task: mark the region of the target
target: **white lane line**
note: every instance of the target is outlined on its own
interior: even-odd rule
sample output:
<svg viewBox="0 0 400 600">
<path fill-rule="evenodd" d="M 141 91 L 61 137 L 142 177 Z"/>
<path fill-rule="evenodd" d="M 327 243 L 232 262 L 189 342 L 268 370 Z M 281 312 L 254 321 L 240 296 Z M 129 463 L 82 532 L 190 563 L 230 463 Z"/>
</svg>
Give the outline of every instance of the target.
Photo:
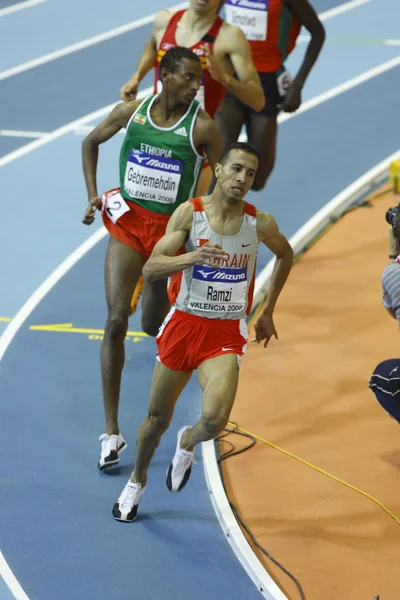
<svg viewBox="0 0 400 600">
<path fill-rule="evenodd" d="M 366 38 L 351 38 L 353 37 L 340 38 L 327 36 L 326 42 L 331 43 L 351 44 L 366 45 L 373 45 L 377 46 L 381 45 L 394 46 L 400 46 L 400 39 L 388 39 Z M 303 34 L 298 36 L 296 43 L 309 42 L 312 38 L 307 34 Z"/>
<path fill-rule="evenodd" d="M 116 103 L 113 103 L 89 114 L 57 129 L 41 138 L 29 143 L 14 151 L 0 158 L 0 167 L 2 167 L 9 163 L 54 140 L 72 131 L 77 127 L 98 118 L 111 111 Z"/>
<path fill-rule="evenodd" d="M 90 132 L 94 130 L 95 126 L 91 125 L 82 125 L 74 129 L 73 133 L 78 136 L 85 136 L 89 134 Z M 125 135 L 125 129 L 121 129 L 118 133 L 117 135 Z"/>
<path fill-rule="evenodd" d="M 0 9 L 0 17 L 5 16 L 12 13 L 41 4 L 48 1 L 49 0 L 27 0 L 24 2 L 22 2 Z"/>
<path fill-rule="evenodd" d="M 36 290 L 18 312 L 6 328 L 0 338 L 0 361 L 1 361 L 8 347 L 14 338 L 20 328 L 32 312 L 40 302 L 66 273 L 88 252 L 102 239 L 106 236 L 107 230 L 102 226 L 84 242 L 57 267 L 51 274 Z M 0 550 L 0 574 L 16 600 L 30 600 L 10 568 L 4 556 Z"/>
<path fill-rule="evenodd" d="M 92 45 L 96 44 L 151 23 L 156 13 L 133 22 L 98 35 L 78 43 L 71 45 L 38 58 L 6 70 L 0 73 L 0 80 L 2 80 L 64 56 L 81 50 Z M 373 0 L 350 0 L 349 2 L 319 14 L 319 18 L 323 21 L 358 7 L 372 1 Z M 174 11 L 188 7 L 188 2 L 186 1 L 171 7 L 167 10 Z M 46 0 L 31 0 L 34 1 L 48 1 Z"/>
<path fill-rule="evenodd" d="M 278 121 L 280 123 L 284 122 L 315 107 L 316 106 L 377 76 L 387 71 L 400 65 L 400 55 L 375 67 L 319 95 L 312 99 L 303 103 L 299 109 L 294 113 L 286 113 L 279 116 Z M 59 128 L 41 138 L 22 147 L 0 158 L 0 167 L 1 167 L 58 138 L 65 134 L 70 132 L 109 112 L 115 104 L 110 105 Z M 139 97 L 144 97 L 151 92 L 152 88 L 150 87 L 142 91 Z M 247 138 L 242 134 L 239 139 L 241 142 Z"/>
<path fill-rule="evenodd" d="M 155 13 L 141 19 L 133 21 L 125 25 L 113 29 L 82 41 L 45 55 L 33 60 L 28 61 L 10 69 L 0 72 L 0 81 L 28 70 L 70 54 L 84 49 L 90 46 L 100 43 L 128 32 L 139 28 L 152 22 L 156 13 Z M 167 10 L 175 11 L 187 7 L 188 3 L 185 2 L 171 7 Z"/>
<path fill-rule="evenodd" d="M 288 120 L 313 108 L 318 105 L 339 95 L 383 73 L 400 65 L 400 55 L 375 67 L 329 90 L 302 104 L 296 113 L 285 113 L 279 118 L 279 122 L 283 122 Z"/>
<path fill-rule="evenodd" d="M 14 151 L 0 158 L 0 168 L 15 160 L 66 134 L 72 132 L 79 127 L 105 115 L 110 112 L 117 103 L 116 102 L 69 123 L 45 135 L 41 138 L 29 143 Z M 138 98 L 143 98 L 152 93 L 153 87 L 148 87 L 138 93 Z"/>
<path fill-rule="evenodd" d="M 0 136 L 11 137 L 16 137 L 35 138 L 39 138 L 43 137 L 48 134 L 45 132 L 30 131 L 12 130 L 0 130 Z"/>
<path fill-rule="evenodd" d="M 16 600 L 30 600 L 26 594 L 11 570 L 1 551 L 0 552 L 0 574 Z"/>
<path fill-rule="evenodd" d="M 297 111 L 293 113 L 281 113 L 278 117 L 278 123 L 282 123 L 291 119 L 337 96 L 383 73 L 400 65 L 400 56 L 399 56 L 367 71 L 362 74 L 343 83 L 303 103 Z M 247 141 L 247 137 L 246 133 L 242 133 L 239 138 L 239 141 Z"/>
<path fill-rule="evenodd" d="M 107 231 L 103 226 L 97 230 L 86 240 L 59 265 L 35 291 L 25 303 L 12 320 L 7 326 L 0 338 L 0 361 L 1 361 L 8 347 L 20 328 L 32 312 L 41 301 L 66 273 L 88 252 L 101 240 L 107 235 Z"/>
<path fill-rule="evenodd" d="M 357 8 L 372 1 L 373 0 L 350 0 L 350 1 L 328 10 L 321 13 L 319 15 L 320 20 L 324 21 L 330 18 L 344 13 L 355 8 Z"/>
</svg>

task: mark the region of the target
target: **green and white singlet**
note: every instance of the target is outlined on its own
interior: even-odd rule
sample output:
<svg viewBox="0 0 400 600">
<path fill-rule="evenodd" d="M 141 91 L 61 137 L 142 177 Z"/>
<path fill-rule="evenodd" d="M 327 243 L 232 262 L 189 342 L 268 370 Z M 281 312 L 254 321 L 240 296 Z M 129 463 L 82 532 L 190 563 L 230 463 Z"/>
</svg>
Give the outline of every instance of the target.
<svg viewBox="0 0 400 600">
<path fill-rule="evenodd" d="M 193 196 L 205 157 L 198 153 L 193 141 L 193 132 L 200 105 L 195 99 L 186 112 L 174 126 L 167 128 L 158 127 L 151 119 L 151 108 L 157 96 L 150 96 L 141 103 L 128 122 L 125 137 L 120 154 L 120 186 L 121 194 L 124 199 L 135 203 L 152 212 L 171 215 L 178 206 Z"/>
</svg>

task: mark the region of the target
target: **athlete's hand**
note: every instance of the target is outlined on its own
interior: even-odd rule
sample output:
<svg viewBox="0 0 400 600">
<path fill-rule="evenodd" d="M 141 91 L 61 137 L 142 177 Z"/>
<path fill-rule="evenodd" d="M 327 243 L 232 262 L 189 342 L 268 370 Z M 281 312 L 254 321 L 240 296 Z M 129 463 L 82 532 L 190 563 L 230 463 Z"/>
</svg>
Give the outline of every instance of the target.
<svg viewBox="0 0 400 600">
<path fill-rule="evenodd" d="M 101 205 L 101 201 L 99 197 L 97 196 L 90 199 L 89 200 L 88 206 L 85 212 L 84 217 L 81 222 L 87 225 L 88 225 L 92 224 L 95 219 L 95 214 L 97 209 L 100 209 Z"/>
<path fill-rule="evenodd" d="M 278 336 L 273 320 L 272 315 L 261 315 L 258 319 L 255 325 L 256 340 L 258 344 L 264 340 L 264 347 L 265 349 L 273 335 L 278 340 Z"/>
<path fill-rule="evenodd" d="M 128 102 L 133 100 L 136 98 L 140 81 L 136 75 L 133 75 L 129 81 L 123 85 L 120 89 L 120 96 L 123 101 Z"/>
<path fill-rule="evenodd" d="M 193 252 L 193 265 L 199 265 L 216 266 L 214 261 L 217 260 L 226 259 L 227 253 L 223 251 L 219 245 L 211 244 L 208 242 L 197 250 Z"/>
<path fill-rule="evenodd" d="M 225 85 L 227 74 L 224 70 L 221 62 L 216 59 L 215 55 L 212 54 L 208 43 L 205 43 L 202 47 L 205 53 L 206 59 L 207 68 L 212 78 L 217 81 L 223 85 Z"/>
<path fill-rule="evenodd" d="M 295 111 L 300 107 L 301 103 L 301 85 L 294 80 L 290 86 L 287 92 L 281 105 L 281 109 L 285 112 L 291 113 Z"/>
</svg>

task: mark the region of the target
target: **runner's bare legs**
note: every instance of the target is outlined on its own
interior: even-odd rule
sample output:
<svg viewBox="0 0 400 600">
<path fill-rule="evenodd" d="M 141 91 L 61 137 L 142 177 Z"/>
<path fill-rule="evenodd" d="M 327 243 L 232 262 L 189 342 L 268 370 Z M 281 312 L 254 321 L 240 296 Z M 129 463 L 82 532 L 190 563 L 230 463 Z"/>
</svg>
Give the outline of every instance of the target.
<svg viewBox="0 0 400 600">
<path fill-rule="evenodd" d="M 157 361 L 155 366 L 151 388 L 149 401 L 148 414 L 138 430 L 136 446 L 136 456 L 134 469 L 131 478 L 132 482 L 141 484 L 143 489 L 146 485 L 147 481 L 147 471 L 154 453 L 160 442 L 162 435 L 168 428 L 172 419 L 176 403 L 180 394 L 191 378 L 192 372 L 174 371 Z"/>
<path fill-rule="evenodd" d="M 238 357 L 234 354 L 225 354 L 209 360 L 201 364 L 197 371 L 198 380 L 203 390 L 202 411 L 200 420 L 196 425 L 186 430 L 182 437 L 180 446 L 182 450 L 193 451 L 196 444 L 213 439 L 222 431 L 228 422 L 236 394 L 239 374 Z"/>
<path fill-rule="evenodd" d="M 138 251 L 124 244 L 113 237 L 110 237 L 105 262 L 105 287 L 108 310 L 108 316 L 101 348 L 101 369 L 103 389 L 103 397 L 106 425 L 105 431 L 108 435 L 119 434 L 118 413 L 122 370 L 124 366 L 125 356 L 124 342 L 128 326 L 128 322 L 132 293 L 141 274 L 144 263 L 144 258 Z"/>
</svg>

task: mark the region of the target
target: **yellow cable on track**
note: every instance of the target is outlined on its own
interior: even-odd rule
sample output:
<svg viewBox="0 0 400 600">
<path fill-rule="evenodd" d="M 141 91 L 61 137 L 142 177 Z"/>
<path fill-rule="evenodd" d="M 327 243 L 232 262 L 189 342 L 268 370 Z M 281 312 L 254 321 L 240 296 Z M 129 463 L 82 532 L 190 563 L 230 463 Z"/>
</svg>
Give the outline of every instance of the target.
<svg viewBox="0 0 400 600">
<path fill-rule="evenodd" d="M 320 468 L 288 451 L 283 449 L 278 446 L 251 432 L 246 430 L 235 423 L 231 422 L 227 424 L 236 430 L 251 436 L 257 440 L 294 459 L 318 472 L 351 489 L 371 500 L 381 508 L 400 525 L 400 519 L 395 515 L 381 502 L 369 494 Z"/>
</svg>

